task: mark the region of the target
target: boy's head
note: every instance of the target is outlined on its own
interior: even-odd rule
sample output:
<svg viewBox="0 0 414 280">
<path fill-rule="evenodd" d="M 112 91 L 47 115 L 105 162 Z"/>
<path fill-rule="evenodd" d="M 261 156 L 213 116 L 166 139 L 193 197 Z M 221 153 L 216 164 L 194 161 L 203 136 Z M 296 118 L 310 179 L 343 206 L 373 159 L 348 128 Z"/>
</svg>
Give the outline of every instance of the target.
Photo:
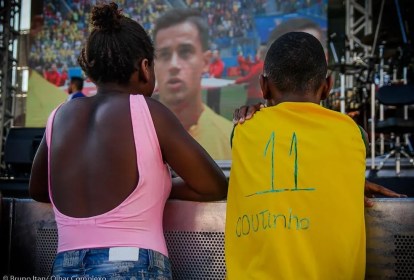
<svg viewBox="0 0 414 280">
<path fill-rule="evenodd" d="M 261 84 L 263 93 L 265 99 L 269 100 L 273 99 L 275 104 L 285 101 L 306 101 L 318 103 L 328 95 L 332 82 L 330 78 L 326 78 L 327 70 L 327 64 L 324 51 L 322 46 L 318 39 L 308 33 L 302 32 L 289 32 L 277 39 L 270 47 L 267 53 L 264 64 L 264 73 L 261 77 Z"/>
</svg>

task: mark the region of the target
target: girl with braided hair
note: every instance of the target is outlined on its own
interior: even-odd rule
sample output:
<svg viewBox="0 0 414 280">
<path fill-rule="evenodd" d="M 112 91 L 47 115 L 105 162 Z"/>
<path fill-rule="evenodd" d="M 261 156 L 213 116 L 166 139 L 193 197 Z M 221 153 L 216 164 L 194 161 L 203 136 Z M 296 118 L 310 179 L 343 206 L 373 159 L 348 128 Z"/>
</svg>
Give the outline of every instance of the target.
<svg viewBox="0 0 414 280">
<path fill-rule="evenodd" d="M 171 279 L 171 268 L 162 228 L 164 206 L 168 198 L 198 201 L 222 200 L 227 194 L 227 181 L 224 174 L 208 154 L 186 131 L 174 115 L 162 104 L 151 98 L 155 83 L 154 72 L 154 48 L 148 35 L 138 23 L 124 16 L 114 3 L 94 6 L 90 20 L 91 32 L 79 57 L 78 62 L 86 74 L 97 86 L 97 94 L 92 97 L 75 99 L 56 108 L 49 117 L 44 137 L 34 160 L 30 182 L 30 194 L 35 200 L 52 203 L 58 228 L 58 252 L 53 266 L 52 275 L 66 277 L 100 277 L 121 279 L 133 277 L 137 279 Z M 172 179 L 167 164 L 181 177 Z"/>
</svg>

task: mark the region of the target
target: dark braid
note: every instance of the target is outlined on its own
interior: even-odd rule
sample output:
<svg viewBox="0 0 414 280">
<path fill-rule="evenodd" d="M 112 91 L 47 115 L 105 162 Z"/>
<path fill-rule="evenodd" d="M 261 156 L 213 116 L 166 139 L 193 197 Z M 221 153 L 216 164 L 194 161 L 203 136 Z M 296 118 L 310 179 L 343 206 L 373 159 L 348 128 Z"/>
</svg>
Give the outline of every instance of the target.
<svg viewBox="0 0 414 280">
<path fill-rule="evenodd" d="M 92 10 L 90 19 L 90 23 L 92 30 L 85 47 L 81 51 L 78 62 L 83 70 L 94 82 L 98 83 L 117 82 L 115 83 L 125 84 L 130 80 L 131 74 L 135 71 L 137 64 L 145 58 L 152 64 L 154 59 L 154 48 L 151 39 L 141 25 L 123 15 L 116 4 L 112 3 L 95 6 Z"/>
</svg>

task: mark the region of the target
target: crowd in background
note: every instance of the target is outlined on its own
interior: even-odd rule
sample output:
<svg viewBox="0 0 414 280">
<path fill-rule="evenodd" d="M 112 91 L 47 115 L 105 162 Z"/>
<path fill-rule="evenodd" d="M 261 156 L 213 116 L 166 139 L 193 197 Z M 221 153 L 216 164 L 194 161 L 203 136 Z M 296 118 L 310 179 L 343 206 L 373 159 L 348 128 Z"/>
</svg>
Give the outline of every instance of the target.
<svg viewBox="0 0 414 280">
<path fill-rule="evenodd" d="M 92 5 L 96 4 L 98 0 L 44 0 L 43 14 L 34 17 L 34 19 L 40 21 L 41 27 L 32 37 L 29 61 L 30 68 L 35 69 L 56 86 L 63 86 L 68 80 L 68 69 L 78 66 L 77 60 L 84 40 L 88 35 L 88 21 Z M 218 49 L 222 50 L 227 47 L 237 49 L 237 54 L 233 49 L 234 61 L 241 48 L 240 40 L 250 39 L 256 42 L 255 34 L 254 17 L 272 12 L 269 8 L 273 7 L 273 12 L 282 13 L 291 13 L 314 6 L 319 6 L 323 0 L 292 0 L 286 1 L 276 0 L 271 6 L 269 0 L 259 0 L 255 1 L 245 0 L 221 0 L 217 1 L 203 0 L 184 0 L 187 7 L 199 10 L 208 22 L 211 41 L 211 49 Z M 127 16 L 137 21 L 152 35 L 155 19 L 170 8 L 174 1 L 158 0 L 118 0 L 117 2 Z M 256 46 L 243 54 L 247 62 L 239 69 L 238 73 L 248 73 L 248 66 L 254 65 Z"/>
<path fill-rule="evenodd" d="M 324 1 L 322 0 L 275 0 L 275 9 L 281 13 L 292 13 L 298 11 L 298 10 L 307 9 L 311 8 L 310 13 L 315 13 L 319 15 L 323 15 L 326 16 L 327 7 L 323 6 Z"/>
<path fill-rule="evenodd" d="M 35 35 L 32 41 L 30 53 L 30 66 L 42 71 L 49 71 L 54 63 L 58 68 L 65 66 L 70 67 L 77 66 L 77 58 L 79 54 L 83 40 L 88 35 L 87 26 L 87 19 L 89 15 L 89 11 L 92 3 L 88 1 L 74 0 L 68 0 L 65 5 L 62 1 L 55 0 L 51 1 L 46 1 L 43 10 L 43 19 L 42 17 L 43 27 Z M 63 14 L 63 10 L 68 12 Z"/>
<path fill-rule="evenodd" d="M 253 1 L 245 0 L 224 0 L 220 1 L 198 0 L 199 1 L 191 0 L 187 0 L 188 7 L 199 9 L 204 17 L 207 19 L 210 30 L 210 37 L 214 39 L 226 37 L 228 38 L 247 37 L 247 32 L 251 32 L 253 28 L 253 18 L 255 14 L 265 12 L 262 8 L 266 2 L 266 0 Z"/>
<path fill-rule="evenodd" d="M 92 1 L 80 0 L 67 0 L 65 1 L 53 0 L 44 1 L 42 21 L 42 28 L 33 36 L 31 44 L 29 60 L 29 65 L 45 76 L 49 81 L 58 86 L 63 85 L 68 79 L 62 79 L 58 76 L 66 77 L 62 72 L 69 68 L 78 66 L 77 59 L 79 55 L 83 41 L 89 35 L 88 26 L 88 20 L 91 8 L 95 4 L 96 0 Z M 155 20 L 159 15 L 167 9 L 167 5 L 161 0 L 152 1 L 146 0 L 140 1 L 126 0 L 117 1 L 124 9 L 124 13 L 128 16 L 142 24 L 147 31 L 151 32 Z M 61 69 L 60 73 L 56 73 L 56 68 Z M 137 5 L 138 1 L 141 4 Z"/>
</svg>

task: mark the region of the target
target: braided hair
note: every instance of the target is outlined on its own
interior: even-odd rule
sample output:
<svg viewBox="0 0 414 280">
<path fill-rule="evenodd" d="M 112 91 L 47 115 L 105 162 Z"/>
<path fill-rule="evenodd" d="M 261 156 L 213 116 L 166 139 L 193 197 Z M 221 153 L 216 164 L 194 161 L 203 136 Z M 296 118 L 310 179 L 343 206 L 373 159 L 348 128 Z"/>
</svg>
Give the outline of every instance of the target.
<svg viewBox="0 0 414 280">
<path fill-rule="evenodd" d="M 89 23 L 92 30 L 88 39 L 78 58 L 78 62 L 86 75 L 96 83 L 104 83 L 113 82 L 121 84 L 127 84 L 132 74 L 143 59 L 147 59 L 151 65 L 154 60 L 154 48 L 151 39 L 141 25 L 135 21 L 123 15 L 117 4 L 112 2 L 109 4 L 104 4 L 93 7 Z"/>
</svg>

